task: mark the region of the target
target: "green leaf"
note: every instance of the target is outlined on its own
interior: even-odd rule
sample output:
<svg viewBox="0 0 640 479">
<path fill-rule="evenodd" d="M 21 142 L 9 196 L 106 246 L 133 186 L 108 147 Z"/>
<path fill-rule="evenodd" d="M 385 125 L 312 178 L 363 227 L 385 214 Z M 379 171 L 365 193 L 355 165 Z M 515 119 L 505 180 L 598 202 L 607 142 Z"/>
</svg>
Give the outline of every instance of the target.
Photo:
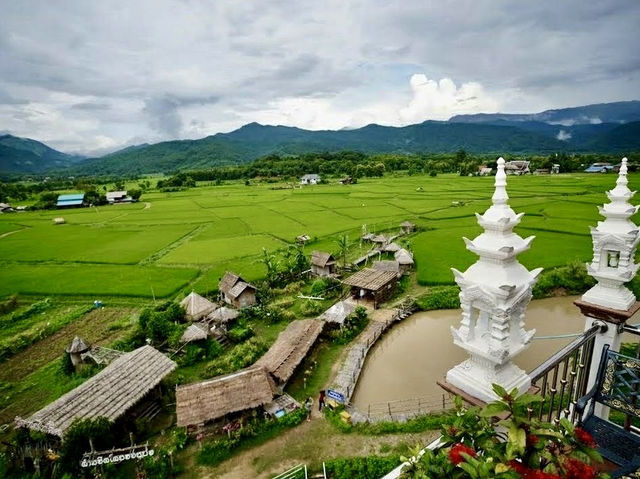
<svg viewBox="0 0 640 479">
<path fill-rule="evenodd" d="M 526 433 L 524 429 L 520 428 L 514 424 L 509 428 L 508 439 L 509 443 L 513 444 L 516 451 L 523 452 L 525 448 L 526 444 Z"/>
<path fill-rule="evenodd" d="M 562 427 L 573 434 L 574 432 L 574 425 L 566 418 L 562 418 L 559 422 Z"/>
<path fill-rule="evenodd" d="M 508 395 L 506 390 L 501 386 L 499 384 L 494 383 L 492 386 L 493 391 L 501 398 L 503 398 Z"/>
<path fill-rule="evenodd" d="M 470 464 L 465 462 L 461 462 L 461 463 L 457 465 L 470 475 L 473 479 L 477 479 L 478 478 L 478 474 L 476 468 Z"/>
<path fill-rule="evenodd" d="M 515 404 L 520 405 L 526 405 L 538 402 L 542 402 L 545 400 L 541 396 L 532 394 L 525 393 L 515 399 Z"/>
<path fill-rule="evenodd" d="M 485 417 L 490 417 L 497 416 L 499 413 L 509 411 L 508 405 L 501 402 L 493 402 L 485 406 L 479 413 L 480 416 Z"/>
</svg>

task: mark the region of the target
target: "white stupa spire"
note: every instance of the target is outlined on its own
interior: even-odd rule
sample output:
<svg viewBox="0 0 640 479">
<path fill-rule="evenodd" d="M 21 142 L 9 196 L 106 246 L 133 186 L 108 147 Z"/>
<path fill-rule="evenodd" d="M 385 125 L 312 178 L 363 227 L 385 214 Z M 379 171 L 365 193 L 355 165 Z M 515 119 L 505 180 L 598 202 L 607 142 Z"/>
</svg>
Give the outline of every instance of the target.
<svg viewBox="0 0 640 479">
<path fill-rule="evenodd" d="M 639 229 L 630 219 L 638 210 L 638 206 L 633 206 L 629 202 L 635 193 L 628 189 L 627 170 L 627 158 L 623 158 L 621 164 L 615 188 L 606 193 L 610 203 L 598 208 L 600 213 L 606 219 L 599 222 L 596 228 L 591 228 L 594 255 L 591 263 L 587 265 L 587 272 L 599 282 L 582 296 L 582 300 L 586 302 L 609 308 L 620 310 L 627 310 L 635 303 L 636 297 L 623 285 L 634 277 L 639 267 L 634 263 L 635 251 L 640 240 Z"/>
<path fill-rule="evenodd" d="M 477 219 L 484 232 L 473 240 L 463 238 L 468 249 L 479 256 L 479 260 L 463 273 L 453 268 L 455 279 L 461 290 L 462 321 L 458 329 L 452 328 L 454 343 L 468 351 L 471 357 L 447 372 L 447 382 L 484 401 L 496 399 L 490 384 L 498 383 L 507 389 L 518 388 L 521 392 L 530 388 L 530 379 L 526 373 L 512 363 L 511 359 L 528 346 L 535 330 L 525 332 L 524 325 L 525 310 L 531 298 L 531 290 L 542 268 L 529 271 L 517 261 L 516 256 L 529 248 L 534 236 L 524 239 L 512 231 L 519 223 L 523 214 L 516 214 L 508 204 L 504 159 L 499 158 L 491 207 L 482 215 L 476 214 Z"/>
</svg>

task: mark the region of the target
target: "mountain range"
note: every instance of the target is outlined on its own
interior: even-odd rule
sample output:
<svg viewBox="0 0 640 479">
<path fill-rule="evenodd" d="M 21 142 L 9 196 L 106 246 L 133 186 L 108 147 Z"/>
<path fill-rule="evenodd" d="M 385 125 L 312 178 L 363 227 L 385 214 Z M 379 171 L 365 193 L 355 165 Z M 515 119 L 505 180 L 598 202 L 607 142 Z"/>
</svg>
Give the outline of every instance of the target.
<svg viewBox="0 0 640 479">
<path fill-rule="evenodd" d="M 380 153 L 454 152 L 462 148 L 471 153 L 521 154 L 528 153 L 546 154 L 559 151 L 608 153 L 618 155 L 640 150 L 640 101 L 629 101 L 551 110 L 530 114 L 479 114 L 454 116 L 449 121 L 430 121 L 402 127 L 392 127 L 373 124 L 358 129 L 311 131 L 294 127 L 261 125 L 257 123 L 251 123 L 229 133 L 220 133 L 197 140 L 173 140 L 150 145 L 137 145 L 97 158 L 86 159 L 58 152 L 37 141 L 5 135 L 0 137 L 0 173 L 41 173 L 51 171 L 79 175 L 96 175 L 103 174 L 124 175 L 174 171 L 247 163 L 267 154 L 297 154 L 316 151 L 354 150 Z"/>
</svg>

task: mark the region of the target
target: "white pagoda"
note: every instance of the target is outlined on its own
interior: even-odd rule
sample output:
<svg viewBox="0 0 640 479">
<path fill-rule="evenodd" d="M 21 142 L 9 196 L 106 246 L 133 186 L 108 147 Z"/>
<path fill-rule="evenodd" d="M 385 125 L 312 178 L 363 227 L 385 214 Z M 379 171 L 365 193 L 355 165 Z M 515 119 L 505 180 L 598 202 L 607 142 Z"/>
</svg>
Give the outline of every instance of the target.
<svg viewBox="0 0 640 479">
<path fill-rule="evenodd" d="M 449 384 L 483 401 L 495 400 L 496 396 L 492 390 L 492 383 L 496 383 L 508 390 L 517 388 L 520 393 L 530 388 L 530 377 L 511 360 L 528 346 L 536 330 L 524 331 L 524 321 L 526 308 L 532 297 L 532 289 L 542 269 L 528 270 L 517 261 L 516 256 L 529 248 L 534 236 L 524 239 L 512 231 L 518 225 L 524 213 L 516 214 L 507 203 L 505 161 L 500 157 L 495 181 L 495 191 L 492 198 L 492 205 L 482 216 L 476 213 L 477 221 L 485 231 L 473 240 L 463 238 L 468 249 L 479 256 L 478 261 L 462 273 L 452 268 L 457 283 L 461 289 L 460 296 L 462 312 L 462 320 L 459 329 L 452 328 L 454 343 L 468 351 L 471 357 L 447 372 L 446 379 Z"/>
<path fill-rule="evenodd" d="M 587 265 L 587 272 L 599 282 L 582 296 L 582 301 L 607 308 L 626 311 L 635 303 L 636 299 L 632 292 L 623 285 L 636 275 L 638 267 L 634 262 L 635 251 L 640 240 L 639 229 L 630 219 L 638 210 L 638 206 L 630 205 L 629 200 L 636 194 L 627 188 L 627 158 L 623 158 L 615 188 L 606 193 L 611 202 L 598 209 L 600 213 L 606 219 L 599 222 L 596 228 L 591 227 L 594 254 L 592 262 Z"/>
</svg>

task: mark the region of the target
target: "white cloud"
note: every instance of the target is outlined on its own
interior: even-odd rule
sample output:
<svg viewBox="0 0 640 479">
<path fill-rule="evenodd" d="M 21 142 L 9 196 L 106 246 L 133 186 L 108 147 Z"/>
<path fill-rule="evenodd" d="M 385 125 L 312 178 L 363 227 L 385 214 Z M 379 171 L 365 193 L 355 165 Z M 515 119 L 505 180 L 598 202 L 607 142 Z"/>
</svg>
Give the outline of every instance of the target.
<svg viewBox="0 0 640 479">
<path fill-rule="evenodd" d="M 422 122 L 427 119 L 446 120 L 454 115 L 462 113 L 494 112 L 498 111 L 499 105 L 498 101 L 490 97 L 479 83 L 475 82 L 464 83 L 458 88 L 450 78 L 444 78 L 438 81 L 430 80 L 425 74 L 413 74 L 410 81 L 413 97 L 410 103 L 407 107 L 400 110 L 400 116 L 403 124 Z"/>
<path fill-rule="evenodd" d="M 572 134 L 571 133 L 561 129 L 556 136 L 557 139 L 561 141 L 567 141 L 572 138 Z"/>
</svg>

